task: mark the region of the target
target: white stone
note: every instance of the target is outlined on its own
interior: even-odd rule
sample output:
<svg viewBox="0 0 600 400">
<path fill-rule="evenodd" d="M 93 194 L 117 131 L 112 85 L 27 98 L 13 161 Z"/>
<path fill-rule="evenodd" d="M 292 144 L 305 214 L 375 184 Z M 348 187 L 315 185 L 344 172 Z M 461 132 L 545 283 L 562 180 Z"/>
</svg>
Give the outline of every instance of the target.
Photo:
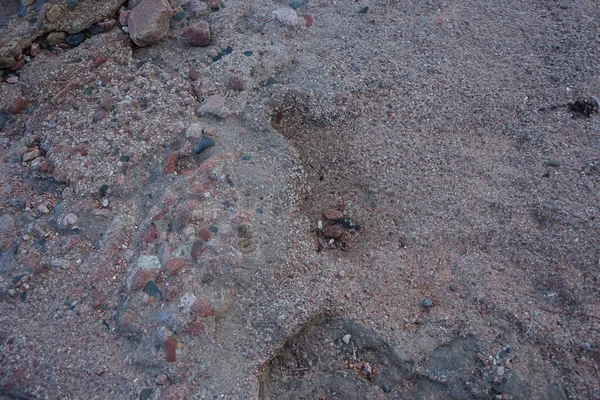
<svg viewBox="0 0 600 400">
<path fill-rule="evenodd" d="M 293 9 L 288 7 L 282 7 L 272 12 L 276 19 L 282 24 L 288 26 L 293 26 L 298 25 L 299 20 L 297 12 Z"/>
<path fill-rule="evenodd" d="M 349 343 L 351 339 L 351 335 L 349 334 L 347 334 L 343 336 L 342 340 L 345 344 L 349 344 Z"/>
</svg>

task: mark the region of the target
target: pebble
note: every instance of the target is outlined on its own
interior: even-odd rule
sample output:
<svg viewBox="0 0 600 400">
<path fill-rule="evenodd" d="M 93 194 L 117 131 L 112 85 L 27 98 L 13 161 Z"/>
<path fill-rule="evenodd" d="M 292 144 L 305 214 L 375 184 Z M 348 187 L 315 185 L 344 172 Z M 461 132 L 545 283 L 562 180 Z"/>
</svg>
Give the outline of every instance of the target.
<svg viewBox="0 0 600 400">
<path fill-rule="evenodd" d="M 219 61 L 223 56 L 227 55 L 232 53 L 233 49 L 231 46 L 227 46 L 227 47 L 212 58 L 212 61 L 215 62 Z"/>
<path fill-rule="evenodd" d="M 367 6 L 366 6 L 360 10 L 359 13 L 360 14 L 365 14 L 369 11 L 369 7 Z"/>
<path fill-rule="evenodd" d="M 71 213 L 70 213 L 66 215 L 65 215 L 62 220 L 62 224 L 65 226 L 71 226 L 76 224 L 78 220 L 77 216 L 75 214 Z"/>
<path fill-rule="evenodd" d="M 166 36 L 168 32 L 173 11 L 171 6 L 168 0 L 142 0 L 131 10 L 128 21 L 128 28 L 131 39 L 139 46 L 146 46 L 157 42 L 161 40 Z"/>
<path fill-rule="evenodd" d="M 173 19 L 174 22 L 180 22 L 184 19 L 186 15 L 185 11 L 182 10 L 175 14 L 172 19 Z"/>
<path fill-rule="evenodd" d="M 251 51 L 246 51 L 242 54 L 244 54 L 244 56 L 249 57 L 253 55 L 253 52 Z"/>
<path fill-rule="evenodd" d="M 309 2 L 309 0 L 302 0 L 300 1 L 293 1 L 288 4 L 291 8 L 295 10 L 299 8 L 308 4 Z"/>
<path fill-rule="evenodd" d="M 6 81 L 7 83 L 12 84 L 16 84 L 18 81 L 18 77 L 14 75 L 10 76 L 6 79 Z"/>
<path fill-rule="evenodd" d="M 163 173 L 166 174 L 172 174 L 176 172 L 177 162 L 178 157 L 176 153 L 171 153 L 167 158 L 163 167 Z"/>
<path fill-rule="evenodd" d="M 13 114 L 21 114 L 25 112 L 29 104 L 29 101 L 22 97 L 18 97 L 14 102 L 9 109 L 9 112 Z"/>
<path fill-rule="evenodd" d="M 189 3 L 188 10 L 191 16 L 195 18 L 201 15 L 204 10 L 206 10 L 206 3 L 202 2 L 198 0 L 193 0 Z"/>
<path fill-rule="evenodd" d="M 88 29 L 88 33 L 91 35 L 97 35 L 105 32 L 105 29 L 102 27 L 98 25 L 93 25 Z"/>
<path fill-rule="evenodd" d="M 168 382 L 168 376 L 165 374 L 161 374 L 157 376 L 156 375 L 155 382 L 156 384 L 161 386 L 167 384 Z"/>
<path fill-rule="evenodd" d="M 151 281 L 147 282 L 142 291 L 150 296 L 154 297 L 162 301 L 164 297 L 162 292 L 155 283 L 155 282 L 151 280 Z"/>
<path fill-rule="evenodd" d="M 176 360 L 177 340 L 174 338 L 168 338 L 165 343 L 166 361 L 169 362 L 176 362 Z"/>
<path fill-rule="evenodd" d="M 199 154 L 203 151 L 215 145 L 215 141 L 211 138 L 207 137 L 203 137 L 195 151 L 195 154 Z"/>
<path fill-rule="evenodd" d="M 353 229 L 357 231 L 361 229 L 361 226 L 354 221 L 353 219 L 349 218 L 343 218 L 338 222 L 341 223 L 345 228 L 349 229 Z"/>
<path fill-rule="evenodd" d="M 199 75 L 197 71 L 194 69 L 190 69 L 189 72 L 189 76 L 192 81 L 197 81 L 199 79 Z"/>
<path fill-rule="evenodd" d="M 328 209 L 323 212 L 324 217 L 329 220 L 337 220 L 343 218 L 343 213 L 337 210 L 332 209 Z"/>
<path fill-rule="evenodd" d="M 383 384 L 382 386 L 382 390 L 386 393 L 389 393 L 391 390 L 387 384 Z"/>
<path fill-rule="evenodd" d="M 168 262 L 166 266 L 166 271 L 168 275 L 172 276 L 176 275 L 185 267 L 186 263 L 186 259 L 182 257 L 178 257 L 170 260 Z"/>
<path fill-rule="evenodd" d="M 206 228 L 202 228 L 199 232 L 199 235 L 205 242 L 210 240 L 212 238 L 212 234 L 210 230 Z"/>
<path fill-rule="evenodd" d="M 162 266 L 161 265 L 159 258 L 155 255 L 141 255 L 138 259 L 136 263 L 137 267 L 141 269 L 149 270 L 154 269 L 158 269 Z"/>
<path fill-rule="evenodd" d="M 323 237 L 328 238 L 334 239 L 339 238 L 344 234 L 344 229 L 341 227 L 337 225 L 331 225 L 323 228 Z"/>
<path fill-rule="evenodd" d="M 109 205 L 109 200 L 105 198 L 105 199 L 102 200 L 101 205 L 103 208 L 107 208 Z"/>
<path fill-rule="evenodd" d="M 349 343 L 351 339 L 351 335 L 349 334 L 347 334 L 343 336 L 342 340 L 345 344 L 349 344 Z"/>
<path fill-rule="evenodd" d="M 67 8 L 71 11 L 75 10 L 75 8 L 79 5 L 80 1 L 81 0 L 67 0 Z"/>
<path fill-rule="evenodd" d="M 0 251 L 5 251 L 12 245 L 14 237 L 16 236 L 16 228 L 14 220 L 10 215 L 6 214 L 0 216 Z"/>
<path fill-rule="evenodd" d="M 208 0 L 208 5 L 210 10 L 214 11 L 218 11 L 220 9 L 222 0 Z"/>
<path fill-rule="evenodd" d="M 0 111 L 0 130 L 2 130 L 3 129 L 5 125 L 8 120 L 9 116 L 8 114 L 2 111 Z"/>
<path fill-rule="evenodd" d="M 423 307 L 427 308 L 431 308 L 433 305 L 433 303 L 431 299 L 429 298 L 425 298 L 422 303 Z"/>
<path fill-rule="evenodd" d="M 205 47 L 210 45 L 211 39 L 210 27 L 208 23 L 204 21 L 201 21 L 190 27 L 185 30 L 185 34 L 188 41 L 192 46 L 201 47 Z"/>
<path fill-rule="evenodd" d="M 46 14 L 46 17 L 49 22 L 54 23 L 59 20 L 59 19 L 62 15 L 66 11 L 63 6 L 59 4 L 56 4 L 52 6 L 51 7 Z"/>
<path fill-rule="evenodd" d="M 128 25 L 128 21 L 130 13 L 130 10 L 123 10 L 119 15 L 119 23 L 122 27 L 126 27 Z"/>
<path fill-rule="evenodd" d="M 46 42 L 51 46 L 53 46 L 64 42 L 67 36 L 65 32 L 50 32 L 46 38 Z"/>
<path fill-rule="evenodd" d="M 48 214 L 50 212 L 48 208 L 45 204 L 40 204 L 38 207 L 38 211 L 43 214 Z"/>
<path fill-rule="evenodd" d="M 229 90 L 240 92 L 244 90 L 245 90 L 245 83 L 243 79 L 237 76 L 231 76 L 227 79 L 225 87 Z"/>
<path fill-rule="evenodd" d="M 288 26 L 294 26 L 298 24 L 299 20 L 297 12 L 293 8 L 287 7 L 282 7 L 272 12 L 276 19 L 282 24 Z"/>
<path fill-rule="evenodd" d="M 30 49 L 30 55 L 34 57 L 38 55 L 40 52 L 41 51 L 39 43 L 33 43 Z"/>
<path fill-rule="evenodd" d="M 153 393 L 153 389 L 151 388 L 146 388 L 141 391 L 139 396 L 139 400 L 149 400 Z"/>
<path fill-rule="evenodd" d="M 225 99 L 222 95 L 216 94 L 204 99 L 201 105 L 197 108 L 196 113 L 198 117 L 208 116 L 212 115 L 218 118 L 225 118 L 229 115 L 229 111 L 225 105 Z"/>
<path fill-rule="evenodd" d="M 41 156 L 41 152 L 39 148 L 38 149 L 37 147 L 32 150 L 23 154 L 22 158 L 23 162 L 28 162 L 33 160 L 36 158 Z"/>
</svg>

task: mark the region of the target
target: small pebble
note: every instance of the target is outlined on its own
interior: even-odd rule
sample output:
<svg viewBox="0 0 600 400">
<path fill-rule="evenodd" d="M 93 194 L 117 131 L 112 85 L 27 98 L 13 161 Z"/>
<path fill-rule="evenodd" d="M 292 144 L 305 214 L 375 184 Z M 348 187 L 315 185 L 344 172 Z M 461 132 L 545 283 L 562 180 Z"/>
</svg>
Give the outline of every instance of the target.
<svg viewBox="0 0 600 400">
<path fill-rule="evenodd" d="M 177 341 L 176 339 L 171 337 L 172 338 L 167 339 L 165 343 L 166 361 L 169 362 L 174 362 L 176 361 L 176 357 Z"/>
<path fill-rule="evenodd" d="M 161 374 L 157 376 L 156 375 L 155 382 L 156 384 L 161 386 L 167 384 L 168 382 L 168 376 L 165 374 Z"/>
<path fill-rule="evenodd" d="M 186 37 L 190 45 L 198 47 L 204 47 L 210 45 L 211 39 L 210 27 L 208 23 L 204 21 L 200 21 L 193 26 L 186 29 L 185 32 Z"/>
<path fill-rule="evenodd" d="M 91 35 L 97 35 L 105 32 L 105 29 L 97 25 L 93 25 L 88 29 L 88 33 Z"/>
<path fill-rule="evenodd" d="M 297 25 L 299 20 L 297 12 L 293 8 L 287 7 L 282 7 L 272 12 L 276 19 L 283 25 L 289 26 L 293 26 Z"/>
<path fill-rule="evenodd" d="M 146 388 L 141 391 L 139 396 L 139 400 L 147 400 L 152 396 L 153 390 L 152 388 Z"/>
<path fill-rule="evenodd" d="M 79 34 L 68 35 L 65 40 L 66 43 L 71 47 L 76 47 L 82 43 L 85 39 L 85 34 L 81 33 L 77 33 Z"/>
<path fill-rule="evenodd" d="M 215 145 L 215 141 L 211 138 L 207 137 L 203 137 L 200 142 L 199 146 L 195 149 L 195 154 L 199 154 L 203 151 Z"/>
<path fill-rule="evenodd" d="M 324 217 L 329 220 L 337 220 L 343 218 L 343 213 L 337 210 L 333 209 L 328 209 L 323 212 Z"/>
<path fill-rule="evenodd" d="M 360 10 L 359 13 L 360 14 L 365 14 L 369 11 L 369 7 L 367 6 L 366 6 Z"/>
<path fill-rule="evenodd" d="M 5 125 L 8 120 L 9 116 L 8 114 L 2 111 L 0 111 L 0 130 L 2 130 L 3 129 Z"/>
<path fill-rule="evenodd" d="M 153 280 L 146 283 L 146 284 L 142 290 L 143 290 L 143 292 L 162 301 L 164 298 L 162 293 Z"/>
<path fill-rule="evenodd" d="M 349 334 L 347 334 L 343 336 L 342 340 L 345 344 L 349 344 L 349 343 L 351 339 L 351 335 Z"/>
<path fill-rule="evenodd" d="M 382 390 L 386 393 L 389 393 L 390 391 L 390 389 L 388 385 L 387 384 L 383 384 L 382 386 Z"/>
<path fill-rule="evenodd" d="M 422 303 L 423 307 L 427 308 L 431 308 L 433 305 L 433 303 L 431 299 L 429 298 L 425 298 Z"/>
<path fill-rule="evenodd" d="M 244 56 L 249 57 L 253 55 L 253 52 L 251 51 L 246 51 L 242 54 L 244 54 Z"/>
<path fill-rule="evenodd" d="M 109 200 L 105 198 L 106 199 L 103 199 L 101 204 L 103 208 L 107 208 L 109 204 Z"/>
</svg>

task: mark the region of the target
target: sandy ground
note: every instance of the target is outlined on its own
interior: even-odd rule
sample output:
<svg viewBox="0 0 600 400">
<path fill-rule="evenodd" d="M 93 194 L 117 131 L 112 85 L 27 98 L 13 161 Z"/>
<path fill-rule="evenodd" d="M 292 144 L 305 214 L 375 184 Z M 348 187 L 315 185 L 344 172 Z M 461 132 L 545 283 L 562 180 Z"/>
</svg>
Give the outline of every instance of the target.
<svg viewBox="0 0 600 400">
<path fill-rule="evenodd" d="M 600 97 L 600 9 L 594 1 L 430 1 L 296 2 L 299 24 L 286 27 L 271 14 L 285 2 L 228 0 L 218 11 L 191 12 L 191 2 L 177 3 L 167 39 L 139 49 L 119 27 L 91 37 L 74 49 L 45 48 L 18 71 L 18 83 L 0 83 L 0 110 L 4 111 L 0 156 L 0 395 L 8 399 L 204 399 L 600 399 L 600 120 L 595 99 Z M 204 49 L 188 45 L 183 30 L 201 20 L 211 23 L 212 44 Z M 8 112 L 20 96 L 29 102 L 21 115 Z M 211 138 L 216 145 L 196 154 L 202 138 Z"/>
</svg>

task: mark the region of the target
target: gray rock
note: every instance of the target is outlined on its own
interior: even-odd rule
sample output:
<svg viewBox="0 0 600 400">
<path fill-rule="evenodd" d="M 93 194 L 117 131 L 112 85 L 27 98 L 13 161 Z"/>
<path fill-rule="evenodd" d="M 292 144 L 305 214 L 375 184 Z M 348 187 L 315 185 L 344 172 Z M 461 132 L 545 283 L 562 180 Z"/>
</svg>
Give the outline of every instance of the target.
<svg viewBox="0 0 600 400">
<path fill-rule="evenodd" d="M 158 42 L 167 35 L 173 11 L 168 0 L 141 0 L 132 10 L 129 16 L 128 23 L 129 33 L 132 40 L 139 46 L 146 46 Z"/>
<path fill-rule="evenodd" d="M 12 244 L 16 235 L 16 227 L 13 219 L 9 214 L 5 214 L 0 217 L 0 251 L 5 251 L 9 249 Z"/>
<path fill-rule="evenodd" d="M 200 105 L 196 111 L 197 116 L 201 117 L 210 115 L 215 116 L 219 118 L 225 118 L 231 113 L 228 109 L 225 104 L 225 98 L 218 94 L 205 98 L 201 105 Z"/>
<path fill-rule="evenodd" d="M 289 7 L 282 7 L 272 12 L 276 19 L 282 24 L 288 26 L 293 26 L 298 25 L 299 20 L 297 12 L 293 9 Z"/>
</svg>

